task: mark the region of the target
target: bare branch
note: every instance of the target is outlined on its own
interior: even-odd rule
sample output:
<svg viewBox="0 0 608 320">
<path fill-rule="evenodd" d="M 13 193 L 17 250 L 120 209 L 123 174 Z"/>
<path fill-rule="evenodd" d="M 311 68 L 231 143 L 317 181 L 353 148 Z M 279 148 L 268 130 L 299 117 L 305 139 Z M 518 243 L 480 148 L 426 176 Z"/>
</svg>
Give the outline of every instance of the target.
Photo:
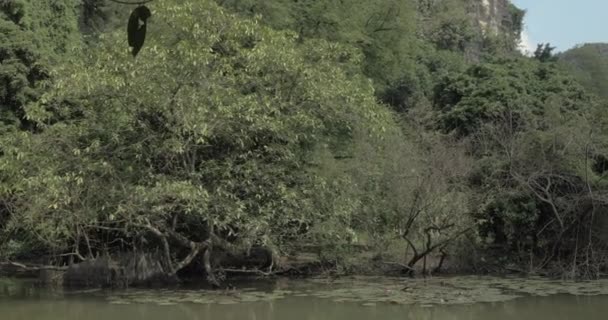
<svg viewBox="0 0 608 320">
<path fill-rule="evenodd" d="M 180 270 L 189 265 L 192 261 L 198 254 L 202 248 L 207 247 L 207 243 L 203 243 L 205 244 L 194 244 L 191 248 L 191 250 L 189 254 L 181 261 L 174 267 L 175 272 L 179 271 Z"/>
</svg>

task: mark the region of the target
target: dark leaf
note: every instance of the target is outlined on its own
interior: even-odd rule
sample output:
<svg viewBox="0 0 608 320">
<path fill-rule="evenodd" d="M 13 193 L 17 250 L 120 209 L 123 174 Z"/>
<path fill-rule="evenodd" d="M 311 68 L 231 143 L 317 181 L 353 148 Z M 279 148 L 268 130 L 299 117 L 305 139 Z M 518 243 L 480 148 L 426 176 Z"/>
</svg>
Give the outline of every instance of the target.
<svg viewBox="0 0 608 320">
<path fill-rule="evenodd" d="M 127 29 L 128 35 L 128 43 L 131 48 L 132 46 L 132 55 L 135 57 L 143 46 L 145 40 L 146 32 L 146 23 L 147 19 L 151 16 L 151 11 L 147 7 L 142 5 L 133 10 L 129 18 Z"/>
</svg>

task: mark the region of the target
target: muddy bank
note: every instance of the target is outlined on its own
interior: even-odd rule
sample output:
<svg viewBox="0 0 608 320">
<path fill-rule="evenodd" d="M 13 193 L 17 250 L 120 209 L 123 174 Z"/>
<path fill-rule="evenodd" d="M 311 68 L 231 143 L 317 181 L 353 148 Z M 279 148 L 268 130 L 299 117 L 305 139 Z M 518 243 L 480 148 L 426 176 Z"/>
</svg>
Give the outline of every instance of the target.
<svg viewBox="0 0 608 320">
<path fill-rule="evenodd" d="M 304 278 L 354 276 L 408 277 L 415 276 L 488 274 L 487 270 L 482 271 L 465 268 L 448 260 L 447 262 L 440 257 L 428 256 L 413 270 L 406 265 L 375 254 L 363 247 L 349 255 L 352 261 L 323 261 L 312 247 L 303 252 L 278 257 L 265 248 L 254 248 L 246 253 L 238 254 L 216 251 L 209 262 L 209 266 L 204 266 L 204 259 L 197 259 L 193 263 L 176 274 L 171 274 L 170 268 L 163 264 L 164 258 L 158 255 L 143 253 L 122 253 L 110 256 L 103 256 L 68 266 L 54 267 L 17 264 L 0 264 L 0 275 L 37 278 L 40 283 L 76 288 L 168 287 L 182 283 L 207 283 L 210 287 L 221 288 L 231 287 L 234 279 L 252 279 L 280 277 L 293 278 Z M 208 269 L 213 272 L 214 283 L 209 280 Z M 501 274 L 498 272 L 489 272 L 493 274 Z"/>
</svg>

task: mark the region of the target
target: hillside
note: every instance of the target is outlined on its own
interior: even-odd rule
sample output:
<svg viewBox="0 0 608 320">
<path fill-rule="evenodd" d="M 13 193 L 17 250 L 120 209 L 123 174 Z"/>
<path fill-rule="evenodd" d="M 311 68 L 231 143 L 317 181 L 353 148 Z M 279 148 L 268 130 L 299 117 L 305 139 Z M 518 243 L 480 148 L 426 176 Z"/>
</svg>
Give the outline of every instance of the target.
<svg viewBox="0 0 608 320">
<path fill-rule="evenodd" d="M 559 56 L 560 61 L 571 74 L 583 85 L 592 92 L 603 98 L 608 98 L 608 44 L 602 43 L 589 43 L 573 48 L 562 53 Z"/>
</svg>

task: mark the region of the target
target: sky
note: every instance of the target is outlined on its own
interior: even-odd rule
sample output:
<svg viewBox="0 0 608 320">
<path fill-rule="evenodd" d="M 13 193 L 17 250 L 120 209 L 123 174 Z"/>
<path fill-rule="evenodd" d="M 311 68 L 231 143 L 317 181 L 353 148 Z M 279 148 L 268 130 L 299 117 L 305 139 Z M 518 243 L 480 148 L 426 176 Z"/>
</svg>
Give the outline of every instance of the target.
<svg viewBox="0 0 608 320">
<path fill-rule="evenodd" d="M 524 23 L 524 31 L 522 35 L 522 50 L 534 51 L 538 43 L 549 43 L 556 48 L 556 51 L 564 51 L 573 47 L 578 44 L 594 42 L 608 42 L 608 0 L 510 0 L 516 6 L 527 11 Z"/>
</svg>

